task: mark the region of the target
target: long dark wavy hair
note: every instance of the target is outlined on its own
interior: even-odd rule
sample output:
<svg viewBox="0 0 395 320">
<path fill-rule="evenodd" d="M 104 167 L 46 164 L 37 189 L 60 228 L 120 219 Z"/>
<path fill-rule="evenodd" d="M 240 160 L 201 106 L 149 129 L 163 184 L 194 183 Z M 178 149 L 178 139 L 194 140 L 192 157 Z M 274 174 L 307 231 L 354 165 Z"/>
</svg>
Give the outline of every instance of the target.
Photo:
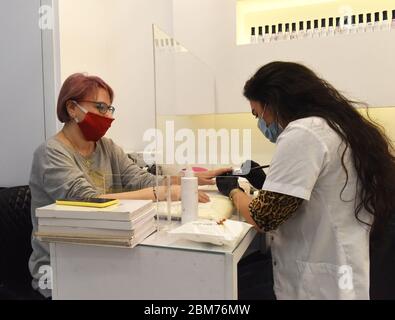
<svg viewBox="0 0 395 320">
<path fill-rule="evenodd" d="M 314 116 L 324 118 L 330 127 L 339 135 L 345 145 L 345 149 L 342 155 L 342 165 L 346 173 L 347 179 L 344 187 L 340 194 L 340 198 L 348 182 L 348 172 L 344 162 L 346 151 L 351 148 L 353 160 L 359 180 L 359 200 L 356 204 L 355 211 L 355 217 L 362 222 L 358 215 L 363 207 L 374 216 L 373 229 L 386 220 L 395 212 L 395 158 L 394 148 L 390 140 L 385 134 L 383 129 L 369 118 L 364 118 L 354 107 L 359 103 L 349 100 L 326 81 L 317 76 L 312 70 L 300 64 L 288 62 L 272 62 L 260 68 L 252 78 L 244 86 L 244 96 L 251 101 L 257 101 L 271 110 L 277 122 L 285 124 L 298 119 Z"/>
</svg>

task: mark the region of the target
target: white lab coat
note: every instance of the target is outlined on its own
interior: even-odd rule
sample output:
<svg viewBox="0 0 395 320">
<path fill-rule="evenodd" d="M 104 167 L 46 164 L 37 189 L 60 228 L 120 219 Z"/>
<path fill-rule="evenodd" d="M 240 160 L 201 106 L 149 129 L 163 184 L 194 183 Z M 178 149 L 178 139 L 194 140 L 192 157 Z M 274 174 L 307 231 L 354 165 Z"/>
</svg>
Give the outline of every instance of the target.
<svg viewBox="0 0 395 320">
<path fill-rule="evenodd" d="M 275 293 L 278 299 L 369 299 L 369 227 L 362 224 L 355 218 L 354 211 L 356 198 L 357 176 L 349 149 L 344 160 L 349 175 L 347 185 L 341 197 L 340 194 L 346 182 L 346 175 L 341 163 L 341 157 L 344 147 L 339 136 L 329 126 L 324 119 L 317 117 L 310 117 L 291 122 L 277 140 L 277 147 L 263 189 L 293 196 L 306 200 L 294 214 L 275 231 L 269 233 L 273 260 L 274 286 Z M 363 208 L 359 217 L 364 221 L 371 223 L 372 217 Z"/>
</svg>

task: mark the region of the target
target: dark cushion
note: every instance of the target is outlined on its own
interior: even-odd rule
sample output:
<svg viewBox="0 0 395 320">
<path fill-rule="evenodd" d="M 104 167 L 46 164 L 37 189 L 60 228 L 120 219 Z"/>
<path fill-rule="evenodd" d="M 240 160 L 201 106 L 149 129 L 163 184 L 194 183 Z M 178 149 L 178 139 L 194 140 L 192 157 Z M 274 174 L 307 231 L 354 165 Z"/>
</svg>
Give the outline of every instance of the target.
<svg viewBox="0 0 395 320">
<path fill-rule="evenodd" d="M 370 298 L 373 300 L 395 300 L 395 212 L 391 218 L 386 221 L 380 223 L 376 229 L 372 230 L 370 238 Z"/>
<path fill-rule="evenodd" d="M 28 267 L 28 261 L 32 251 L 31 244 L 31 237 L 32 227 L 30 210 L 31 202 L 30 190 L 28 186 L 22 186 L 20 187 L 6 188 L 0 189 L 0 253 L 1 257 L 0 262 L 0 297 L 4 299 L 34 298 L 34 291 L 32 294 L 31 281 L 31 276 Z"/>
</svg>

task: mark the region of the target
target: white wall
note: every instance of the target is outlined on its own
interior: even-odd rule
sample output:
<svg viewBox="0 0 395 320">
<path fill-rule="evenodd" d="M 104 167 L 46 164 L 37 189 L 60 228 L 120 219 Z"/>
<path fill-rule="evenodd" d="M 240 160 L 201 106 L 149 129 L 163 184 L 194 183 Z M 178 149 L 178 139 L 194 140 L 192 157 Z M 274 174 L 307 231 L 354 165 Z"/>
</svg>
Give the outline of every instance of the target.
<svg viewBox="0 0 395 320">
<path fill-rule="evenodd" d="M 45 140 L 44 109 L 41 37 L 41 31 L 38 27 L 40 0 L 12 0 L 1 2 L 0 15 L 0 38 L 1 42 L 0 59 L 0 106 L 1 114 L 0 137 L 0 186 L 9 186 L 24 185 L 28 183 L 31 164 L 34 150 Z"/>
<path fill-rule="evenodd" d="M 155 126 L 155 104 L 152 23 L 157 24 L 168 33 L 172 33 L 172 0 L 59 0 L 61 64 L 61 75 L 62 81 L 71 74 L 77 72 L 85 72 L 102 77 L 115 90 L 115 98 L 114 105 L 117 109 L 115 115 L 116 120 L 107 135 L 127 151 L 141 151 L 145 145 L 142 140 L 144 131 Z"/>
<path fill-rule="evenodd" d="M 237 82 L 233 81 L 233 76 L 239 69 L 238 62 L 236 58 L 237 54 L 236 37 L 236 0 L 173 0 L 174 11 L 173 15 L 174 23 L 174 37 L 182 44 L 213 69 L 216 78 L 218 110 L 224 112 L 232 112 L 232 109 L 236 111 L 234 107 L 235 101 L 240 102 L 246 107 L 248 113 L 247 102 L 241 99 L 242 89 Z"/>
</svg>

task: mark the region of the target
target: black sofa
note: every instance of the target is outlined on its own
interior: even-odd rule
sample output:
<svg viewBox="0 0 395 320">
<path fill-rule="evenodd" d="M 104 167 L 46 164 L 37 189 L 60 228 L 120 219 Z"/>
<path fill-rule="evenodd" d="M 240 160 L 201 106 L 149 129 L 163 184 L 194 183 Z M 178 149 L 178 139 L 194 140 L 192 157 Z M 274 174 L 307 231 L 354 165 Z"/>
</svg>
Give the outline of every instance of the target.
<svg viewBox="0 0 395 320">
<path fill-rule="evenodd" d="M 28 261 L 32 251 L 31 244 L 31 237 L 32 227 L 30 211 L 31 200 L 30 191 L 28 186 L 19 186 L 21 187 L 4 188 L 0 188 L 0 299 L 5 300 L 31 300 L 44 299 L 41 295 L 31 287 L 31 276 L 28 267 Z"/>
</svg>

